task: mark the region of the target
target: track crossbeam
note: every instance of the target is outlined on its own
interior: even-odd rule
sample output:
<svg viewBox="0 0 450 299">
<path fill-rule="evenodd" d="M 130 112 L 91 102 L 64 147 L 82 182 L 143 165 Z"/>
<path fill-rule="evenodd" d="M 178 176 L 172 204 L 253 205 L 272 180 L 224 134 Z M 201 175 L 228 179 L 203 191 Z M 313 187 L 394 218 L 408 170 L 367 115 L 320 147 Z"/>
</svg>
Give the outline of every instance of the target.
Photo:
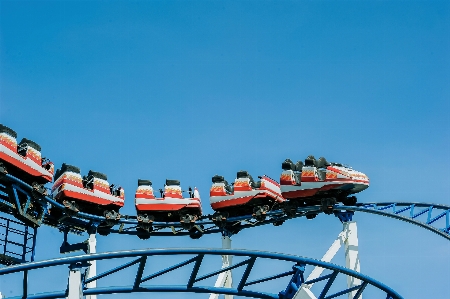
<svg viewBox="0 0 450 299">
<path fill-rule="evenodd" d="M 256 252 L 240 250 L 214 249 L 154 249 L 152 250 L 139 250 L 85 255 L 18 265 L 0 269 L 0 277 L 9 274 L 22 272 L 27 276 L 31 272 L 39 271 L 39 269 L 51 267 L 69 267 L 71 275 L 68 286 L 57 291 L 52 290 L 39 294 L 27 294 L 29 287 L 25 284 L 21 294 L 16 294 L 9 298 L 56 298 L 68 293 L 70 298 L 81 296 L 123 293 L 174 292 L 210 293 L 260 298 L 287 298 L 275 288 L 268 291 L 254 291 L 247 287 L 270 280 L 278 283 L 269 284 L 279 287 L 283 285 L 283 280 L 279 281 L 275 279 L 292 276 L 291 280 L 294 284 L 293 291 L 299 288 L 298 282 L 303 283 L 303 272 L 306 267 L 318 266 L 332 272 L 315 280 L 327 280 L 319 298 L 333 298 L 338 294 L 345 294 L 356 290 L 361 294 L 366 287 L 376 288 L 395 299 L 402 298 L 399 294 L 385 285 L 371 278 L 357 272 L 332 264 L 312 259 L 300 257 L 267 252 Z M 199 283 L 209 277 L 216 276 L 229 269 L 222 268 L 199 277 L 196 276 L 203 267 L 210 268 L 212 264 L 204 262 L 206 256 L 225 256 L 236 258 L 246 258 L 237 266 L 246 266 L 236 287 L 220 287 Z M 104 279 L 110 274 L 118 272 L 138 263 L 133 285 L 113 285 L 106 287 L 89 287 L 88 283 L 96 280 Z M 124 263 L 89 279 L 85 279 L 80 271 L 93 261 L 102 262 L 107 266 L 111 260 L 129 259 L 134 258 L 131 262 Z M 163 256 L 171 258 L 179 257 L 187 255 L 193 257 L 150 275 L 145 276 L 145 266 L 151 258 L 159 259 Z M 289 262 L 293 267 L 263 278 L 257 278 L 251 281 L 247 281 L 250 276 L 260 276 L 254 269 L 256 262 L 262 264 L 276 262 Z M 193 268 L 186 282 L 180 285 L 158 285 L 143 283 L 164 274 L 173 276 L 168 277 L 167 281 L 180 282 L 180 276 L 177 269 L 189 265 Z M 339 275 L 356 277 L 362 284 L 351 288 L 336 290 L 334 295 L 326 295 L 329 291 L 335 280 Z M 102 281 L 103 286 L 109 281 Z M 122 282 L 115 280 L 116 284 Z"/>
</svg>

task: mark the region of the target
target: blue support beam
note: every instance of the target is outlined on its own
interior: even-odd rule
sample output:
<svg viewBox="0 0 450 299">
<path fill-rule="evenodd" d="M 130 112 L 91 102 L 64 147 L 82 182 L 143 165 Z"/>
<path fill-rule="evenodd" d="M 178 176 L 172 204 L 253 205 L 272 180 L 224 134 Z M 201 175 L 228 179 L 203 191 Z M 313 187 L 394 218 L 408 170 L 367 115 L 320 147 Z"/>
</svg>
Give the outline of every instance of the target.
<svg viewBox="0 0 450 299">
<path fill-rule="evenodd" d="M 279 293 L 279 298 L 282 299 L 292 299 L 301 286 L 305 281 L 304 276 L 305 266 L 307 265 L 303 264 L 299 263 L 300 264 L 297 264 L 292 267 L 293 271 L 293 275 L 287 286 L 285 290 Z"/>
<path fill-rule="evenodd" d="M 139 264 L 139 268 L 135 278 L 135 282 L 134 283 L 133 288 L 137 288 L 140 286 L 143 273 L 146 264 L 147 258 L 147 256 L 142 256 L 140 259 Z"/>
<path fill-rule="evenodd" d="M 15 273 L 23 272 L 25 277 L 31 272 L 38 271 L 42 268 L 68 266 L 86 267 L 90 261 L 104 262 L 107 268 L 110 259 L 116 260 L 134 258 L 132 261 L 106 271 L 94 277 L 83 280 L 83 296 L 90 295 L 113 294 L 123 293 L 170 292 L 213 293 L 260 298 L 291 298 L 304 282 L 303 274 L 306 267 L 320 267 L 332 272 L 313 281 L 327 281 L 318 298 L 324 299 L 331 298 L 357 290 L 357 296 L 361 295 L 367 287 L 376 288 L 395 299 L 402 298 L 398 293 L 381 283 L 365 275 L 336 265 L 312 259 L 295 256 L 266 252 L 257 252 L 242 250 L 210 249 L 152 249 L 105 253 L 70 257 L 65 258 L 18 265 L 0 269 L 0 276 Z M 216 287 L 206 284 L 201 285 L 200 282 L 208 278 L 229 270 L 227 269 L 219 269 L 203 276 L 197 277 L 199 271 L 203 265 L 205 256 L 223 256 L 221 255 L 248 257 L 237 266 L 246 266 L 237 286 L 233 288 Z M 117 273 L 138 263 L 134 281 L 132 285 L 117 285 L 106 287 L 87 287 L 88 283 L 95 280 L 99 280 L 113 273 Z M 161 271 L 148 275 L 143 279 L 145 266 L 150 258 L 162 256 L 170 257 L 187 256 L 191 257 L 183 262 L 174 264 Z M 293 265 L 279 273 L 274 273 L 268 277 L 255 279 L 247 283 L 250 275 L 258 277 L 258 271 L 253 269 L 257 260 L 260 265 L 268 262 L 272 263 L 278 261 L 286 266 Z M 292 276 L 284 292 L 275 289 L 271 292 L 260 292 L 247 289 L 248 286 L 288 276 Z M 40 294 L 27 294 L 27 284 L 25 280 L 22 293 L 8 298 L 53 298 L 64 297 L 68 290 L 65 285 L 58 291 L 53 290 Z M 332 285 L 334 289 L 340 288 L 332 284 L 339 275 L 353 277 L 361 280 L 361 285 L 351 288 L 338 289 L 336 293 L 326 296 Z M 143 283 L 164 274 L 174 276 L 167 280 L 182 284 L 160 286 Z M 177 269 L 188 265 L 192 267 L 191 275 L 183 282 L 178 274 Z"/>
<path fill-rule="evenodd" d="M 325 297 L 335 280 L 337 276 L 339 273 L 338 271 L 334 271 L 330 276 L 322 291 L 317 299 L 325 299 Z"/>
<path fill-rule="evenodd" d="M 335 209 L 334 214 L 342 223 L 352 221 L 354 213 L 355 212 L 350 211 L 346 211 L 336 210 Z"/>
</svg>

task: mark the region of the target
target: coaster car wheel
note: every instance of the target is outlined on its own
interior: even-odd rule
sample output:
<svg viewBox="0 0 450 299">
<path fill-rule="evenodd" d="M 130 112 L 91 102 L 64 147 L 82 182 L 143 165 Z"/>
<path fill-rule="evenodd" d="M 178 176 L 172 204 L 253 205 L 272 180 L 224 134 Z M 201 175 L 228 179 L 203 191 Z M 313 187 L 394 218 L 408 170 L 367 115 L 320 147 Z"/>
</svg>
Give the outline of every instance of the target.
<svg viewBox="0 0 450 299">
<path fill-rule="evenodd" d="M 215 225 L 219 227 L 220 228 L 224 228 L 226 225 L 227 224 L 226 221 L 229 216 L 229 213 L 227 212 L 215 212 L 212 217 L 211 219 Z"/>
<path fill-rule="evenodd" d="M 198 239 L 202 237 L 203 235 L 203 231 L 201 230 L 205 227 L 203 225 L 197 226 L 199 225 L 196 225 L 189 230 L 189 234 L 190 238 L 194 239 Z"/>
<path fill-rule="evenodd" d="M 39 184 L 35 182 L 33 182 L 32 185 L 32 195 L 35 199 L 39 199 L 47 195 L 48 195 L 47 190 L 44 186 L 43 184 Z"/>
<path fill-rule="evenodd" d="M 63 202 L 62 202 L 66 209 L 66 214 L 69 216 L 73 216 L 80 211 L 78 205 L 75 201 L 63 200 Z"/>
<path fill-rule="evenodd" d="M 0 161 L 0 175 L 6 174 L 8 173 L 6 167 L 3 162 Z"/>
<path fill-rule="evenodd" d="M 138 223 L 138 227 L 149 232 L 151 232 L 153 229 L 152 224 L 154 221 L 154 217 L 153 215 L 143 214 L 138 214 L 137 219 Z"/>
<path fill-rule="evenodd" d="M 277 221 L 273 222 L 273 225 L 276 226 L 281 226 L 284 222 L 284 220 L 279 220 L 281 221 Z"/>
<path fill-rule="evenodd" d="M 181 226 L 185 229 L 189 230 L 193 228 L 195 222 L 198 218 L 198 216 L 196 215 L 186 214 L 182 214 L 184 215 L 180 215 L 180 220 Z"/>
<path fill-rule="evenodd" d="M 103 236 L 106 236 L 110 234 L 111 230 L 111 227 L 110 226 L 106 226 L 102 225 L 97 228 L 98 235 L 99 234 Z"/>
<path fill-rule="evenodd" d="M 308 213 L 307 212 L 306 217 L 308 220 L 314 219 L 317 215 L 317 213 Z"/>
<path fill-rule="evenodd" d="M 106 219 L 106 224 L 111 227 L 117 224 L 118 220 L 120 220 L 121 215 L 116 211 L 114 210 L 105 210 L 103 214 Z"/>
<path fill-rule="evenodd" d="M 342 203 L 346 206 L 353 206 L 357 203 L 357 199 L 356 196 L 349 196 L 351 197 L 347 197 L 342 200 Z"/>
<path fill-rule="evenodd" d="M 141 227 L 137 227 L 136 229 L 138 238 L 144 240 L 149 239 L 151 237 L 151 233 L 149 232 L 152 232 L 148 230 Z"/>
<path fill-rule="evenodd" d="M 241 231 L 242 227 L 241 228 L 242 224 L 239 220 L 238 222 L 232 223 L 228 223 L 224 228 L 223 226 L 223 230 L 227 232 L 231 235 L 234 235 Z"/>
<path fill-rule="evenodd" d="M 297 211 L 297 204 L 291 201 L 287 201 L 283 203 L 282 208 L 283 212 L 288 216 L 290 217 L 294 217 L 296 215 Z"/>
<path fill-rule="evenodd" d="M 334 198 L 323 198 L 321 201 L 321 206 L 322 210 L 325 214 L 329 215 L 333 214 L 333 210 L 334 206 L 336 203 L 336 199 Z"/>
<path fill-rule="evenodd" d="M 265 206 L 258 206 L 253 209 L 253 213 L 252 216 L 258 221 L 263 221 L 266 219 L 266 215 L 269 210 L 269 206 L 267 205 L 263 205 Z"/>
</svg>

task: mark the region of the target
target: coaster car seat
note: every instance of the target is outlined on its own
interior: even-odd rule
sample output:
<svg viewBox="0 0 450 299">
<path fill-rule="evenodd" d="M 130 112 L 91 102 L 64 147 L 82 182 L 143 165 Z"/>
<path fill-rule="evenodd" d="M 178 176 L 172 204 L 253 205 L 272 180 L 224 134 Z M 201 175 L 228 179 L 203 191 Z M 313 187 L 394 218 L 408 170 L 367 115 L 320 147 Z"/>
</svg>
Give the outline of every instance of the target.
<svg viewBox="0 0 450 299">
<path fill-rule="evenodd" d="M 107 181 L 107 177 L 106 174 L 105 174 L 98 172 L 90 170 L 88 173 L 88 177 L 92 176 L 93 177 L 101 179 Z"/>
<path fill-rule="evenodd" d="M 282 163 L 282 169 L 285 170 L 296 170 L 296 167 L 292 161 L 293 160 L 287 159 Z"/>
<path fill-rule="evenodd" d="M 144 180 L 138 179 L 138 186 L 152 186 L 152 182 L 149 180 Z"/>
<path fill-rule="evenodd" d="M 172 185 L 180 186 L 180 181 L 178 180 L 174 180 L 166 179 L 166 186 L 174 186 Z"/>
<path fill-rule="evenodd" d="M 308 156 L 305 160 L 305 166 L 312 167 L 316 167 L 317 163 L 315 157 L 312 155 Z"/>
<path fill-rule="evenodd" d="M 223 176 L 216 175 L 212 177 L 212 182 L 215 183 L 221 183 L 225 182 L 225 180 Z"/>
<path fill-rule="evenodd" d="M 223 176 L 216 175 L 212 177 L 212 182 L 215 183 L 224 183 L 225 190 L 229 193 L 232 193 L 233 191 L 233 187 L 229 185 L 229 183 L 225 180 Z"/>
<path fill-rule="evenodd" d="M 246 171 L 244 170 L 242 170 L 237 172 L 237 179 L 245 178 L 249 178 L 250 185 L 254 188 L 255 188 L 255 182 L 251 175 Z M 260 186 L 260 183 L 259 184 Z"/>
<path fill-rule="evenodd" d="M 61 168 L 56 170 L 56 172 L 54 178 L 54 182 L 65 172 L 72 172 L 80 174 L 80 170 L 78 167 L 74 166 L 64 163 L 63 163 Z"/>
<path fill-rule="evenodd" d="M 1 124 L 0 125 L 0 133 L 5 133 L 10 136 L 16 139 L 17 137 L 17 133 L 15 131 L 8 127 Z"/>
<path fill-rule="evenodd" d="M 319 168 L 325 168 L 325 167 L 330 165 L 329 161 L 328 163 L 327 160 L 323 157 L 321 157 L 317 160 L 316 165 Z"/>
<path fill-rule="evenodd" d="M 41 147 L 35 142 L 31 140 L 24 138 L 23 138 L 18 145 L 17 149 L 17 153 L 23 156 L 26 156 L 27 152 L 27 148 L 28 146 L 40 152 L 41 152 Z"/>
</svg>

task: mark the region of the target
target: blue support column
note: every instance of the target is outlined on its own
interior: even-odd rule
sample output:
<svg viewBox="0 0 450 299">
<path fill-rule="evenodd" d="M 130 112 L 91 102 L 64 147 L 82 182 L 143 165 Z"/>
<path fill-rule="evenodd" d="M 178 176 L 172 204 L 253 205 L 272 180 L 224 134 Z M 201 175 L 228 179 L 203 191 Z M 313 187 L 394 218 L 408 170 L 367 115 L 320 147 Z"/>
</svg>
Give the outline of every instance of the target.
<svg viewBox="0 0 450 299">
<path fill-rule="evenodd" d="M 352 211 L 345 211 L 335 210 L 334 213 L 337 218 L 343 223 L 352 221 L 352 216 L 353 218 L 354 212 Z"/>
<path fill-rule="evenodd" d="M 293 271 L 295 271 L 295 272 L 290 281 L 286 289 L 283 291 L 279 293 L 279 298 L 282 299 L 289 299 L 293 298 L 301 286 L 305 281 L 304 277 L 305 265 L 305 264 L 298 263 L 292 267 Z"/>
</svg>

